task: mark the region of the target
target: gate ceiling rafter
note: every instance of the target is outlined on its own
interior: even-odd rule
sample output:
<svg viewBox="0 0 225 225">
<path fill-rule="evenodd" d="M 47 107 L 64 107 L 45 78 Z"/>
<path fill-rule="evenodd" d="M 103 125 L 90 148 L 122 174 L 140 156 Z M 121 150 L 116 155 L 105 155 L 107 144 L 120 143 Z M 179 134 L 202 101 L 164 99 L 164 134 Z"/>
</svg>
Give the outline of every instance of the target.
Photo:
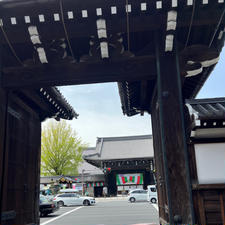
<svg viewBox="0 0 225 225">
<path fill-rule="evenodd" d="M 173 45 L 173 39 L 175 34 L 178 46 L 183 84 L 183 92 L 184 98 L 194 97 L 197 93 L 211 72 L 216 61 L 212 63 L 218 56 L 224 44 L 225 23 L 224 16 L 224 1 L 220 0 L 216 1 L 171 0 L 163 1 L 137 1 L 119 2 L 99 0 L 93 1 L 77 1 L 67 0 L 61 1 L 53 0 L 49 1 L 43 0 L 36 1 L 30 0 L 15 1 L 0 1 L 1 19 L 1 28 L 4 35 L 2 39 L 4 57 L 2 83 L 2 87 L 35 87 L 107 82 L 119 82 L 119 89 L 124 113 L 129 116 L 146 111 L 151 112 L 149 103 L 156 83 L 156 74 L 154 40 L 154 33 L 158 30 L 166 48 L 169 42 Z M 198 57 L 192 57 L 197 53 Z"/>
</svg>

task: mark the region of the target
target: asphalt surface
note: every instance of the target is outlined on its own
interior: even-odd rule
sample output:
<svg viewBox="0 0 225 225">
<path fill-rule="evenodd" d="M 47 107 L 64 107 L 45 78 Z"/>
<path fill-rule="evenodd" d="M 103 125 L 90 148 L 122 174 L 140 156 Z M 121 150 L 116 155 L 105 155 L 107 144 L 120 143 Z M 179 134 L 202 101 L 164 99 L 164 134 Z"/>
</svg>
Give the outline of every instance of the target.
<svg viewBox="0 0 225 225">
<path fill-rule="evenodd" d="M 130 203 L 125 200 L 110 201 L 110 200 L 98 202 L 96 199 L 97 203 L 95 206 L 68 207 L 61 208 L 56 212 L 46 217 L 40 219 L 40 224 L 43 225 L 128 225 L 142 223 L 159 223 L 157 207 L 147 202 L 137 203 Z"/>
</svg>

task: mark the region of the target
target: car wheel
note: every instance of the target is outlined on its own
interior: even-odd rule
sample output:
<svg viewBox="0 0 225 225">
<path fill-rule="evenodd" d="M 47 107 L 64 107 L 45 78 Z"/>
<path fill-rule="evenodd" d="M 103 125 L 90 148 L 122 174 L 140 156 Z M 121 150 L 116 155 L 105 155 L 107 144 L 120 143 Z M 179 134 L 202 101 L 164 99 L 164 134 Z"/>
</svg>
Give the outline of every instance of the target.
<svg viewBox="0 0 225 225">
<path fill-rule="evenodd" d="M 132 203 L 136 201 L 137 200 L 133 197 L 131 197 L 130 199 L 130 203 L 131 201 Z"/>
<path fill-rule="evenodd" d="M 156 203 L 157 202 L 156 198 L 152 198 L 151 201 L 151 203 Z"/>
<path fill-rule="evenodd" d="M 84 206 L 89 206 L 90 204 L 91 203 L 87 200 L 84 200 L 83 203 Z"/>
<path fill-rule="evenodd" d="M 64 206 L 64 202 L 63 201 L 59 201 L 58 204 L 59 208 L 60 207 Z"/>
</svg>

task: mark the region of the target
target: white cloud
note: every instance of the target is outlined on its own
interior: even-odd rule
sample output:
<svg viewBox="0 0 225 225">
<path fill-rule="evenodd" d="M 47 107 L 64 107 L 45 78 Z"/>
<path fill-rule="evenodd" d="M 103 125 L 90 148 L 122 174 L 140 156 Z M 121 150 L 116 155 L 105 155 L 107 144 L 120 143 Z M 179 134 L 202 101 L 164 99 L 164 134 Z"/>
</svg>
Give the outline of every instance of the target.
<svg viewBox="0 0 225 225">
<path fill-rule="evenodd" d="M 73 128 L 77 133 L 79 137 L 84 141 L 82 142 L 88 143 L 90 147 L 94 147 L 96 143 L 96 137 L 107 137 L 128 136 L 139 135 L 152 134 L 151 125 L 151 119 L 150 115 L 129 117 L 123 116 L 122 113 L 119 116 L 118 114 L 111 116 L 103 113 L 105 112 L 99 113 L 95 113 L 87 112 L 81 114 L 78 118 L 71 121 L 67 121 Z M 42 124 L 45 125 L 50 120 L 47 120 Z"/>
<path fill-rule="evenodd" d="M 131 117 L 124 116 L 121 109 L 121 105 L 117 85 L 116 83 L 107 83 L 103 84 L 83 85 L 73 86 L 69 86 L 61 87 L 60 90 L 67 100 L 76 111 L 79 115 L 78 119 L 75 119 L 71 121 L 68 121 L 84 142 L 89 143 L 89 146 L 95 146 L 96 142 L 96 137 L 130 136 L 135 135 L 143 135 L 152 133 L 151 128 L 151 118 L 149 115 L 141 116 L 138 115 Z"/>
</svg>

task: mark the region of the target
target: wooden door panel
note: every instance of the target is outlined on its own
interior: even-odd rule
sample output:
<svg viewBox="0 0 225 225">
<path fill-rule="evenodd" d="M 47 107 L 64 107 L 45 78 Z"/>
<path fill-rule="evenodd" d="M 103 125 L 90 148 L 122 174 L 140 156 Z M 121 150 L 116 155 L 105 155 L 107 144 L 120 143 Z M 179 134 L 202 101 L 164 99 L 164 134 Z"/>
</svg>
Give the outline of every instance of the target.
<svg viewBox="0 0 225 225">
<path fill-rule="evenodd" d="M 40 154 L 41 124 L 38 115 L 19 99 L 11 93 L 9 97 L 8 107 L 7 122 L 6 150 L 7 154 L 7 162 L 4 169 L 4 191 L 3 189 L 4 196 L 2 204 L 2 209 L 5 213 L 11 211 L 16 213 L 16 217 L 1 222 L 1 225 L 12 225 L 39 224 L 38 212 L 39 198 Z"/>
</svg>

